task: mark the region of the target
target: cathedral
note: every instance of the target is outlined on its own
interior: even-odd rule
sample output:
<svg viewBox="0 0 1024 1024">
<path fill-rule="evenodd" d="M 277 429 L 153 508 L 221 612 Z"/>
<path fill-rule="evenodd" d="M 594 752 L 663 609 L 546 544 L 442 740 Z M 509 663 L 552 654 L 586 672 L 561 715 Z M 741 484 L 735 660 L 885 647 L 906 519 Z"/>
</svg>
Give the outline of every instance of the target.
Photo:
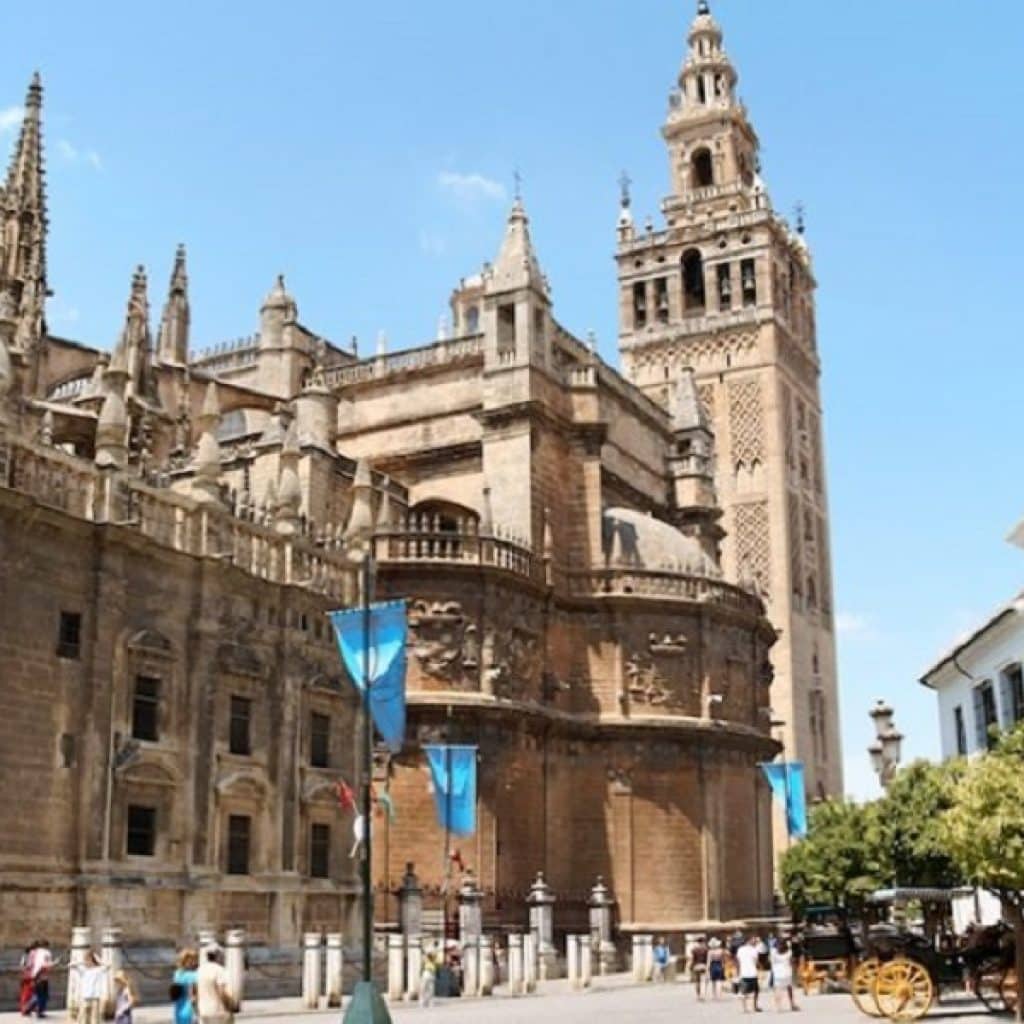
<svg viewBox="0 0 1024 1024">
<path fill-rule="evenodd" d="M 806 241 L 775 213 L 759 172 L 758 146 L 717 21 L 701 1 L 663 129 L 672 183 L 661 226 L 635 225 L 626 189 L 617 222 L 620 370 L 559 322 L 522 200 L 513 203 L 498 253 L 454 287 L 449 328 L 422 346 L 365 356 L 316 333 L 279 277 L 260 305 L 254 333 L 201 351 L 193 347 L 186 250 L 178 248 L 157 321 L 144 268 L 132 275 L 122 330 L 109 351 L 49 333 L 41 80 L 34 78 L 0 203 L 0 771 L 9 782 L 0 792 L 0 949 L 84 924 L 121 926 L 128 943 L 175 943 L 203 928 L 244 928 L 255 943 L 294 948 L 305 930 L 352 931 L 359 903 L 351 810 L 338 806 L 337 782 L 359 783 L 358 706 L 324 614 L 357 601 L 359 559 L 373 553 L 376 596 L 409 602 L 408 728 L 401 752 L 374 751 L 374 780 L 396 811 L 376 821 L 373 870 L 378 928 L 398 927 L 397 892 L 411 863 L 432 909 L 455 872 L 473 873 L 488 929 L 523 928 L 529 887 L 540 871 L 556 896 L 555 929 L 585 931 L 588 893 L 600 877 L 612 895 L 618 931 L 678 933 L 772 913 L 774 810 L 758 764 L 781 755 L 805 762 L 810 798 L 842 791 L 813 269 Z M 437 824 L 422 745 L 439 740 L 478 746 L 477 828 L 452 857 Z"/>
</svg>

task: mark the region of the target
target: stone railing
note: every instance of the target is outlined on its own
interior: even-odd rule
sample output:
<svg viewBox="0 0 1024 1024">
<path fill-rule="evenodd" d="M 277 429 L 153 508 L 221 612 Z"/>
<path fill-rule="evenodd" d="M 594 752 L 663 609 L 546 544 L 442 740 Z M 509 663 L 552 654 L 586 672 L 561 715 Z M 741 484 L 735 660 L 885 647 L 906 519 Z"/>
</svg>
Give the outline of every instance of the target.
<svg viewBox="0 0 1024 1024">
<path fill-rule="evenodd" d="M 0 486 L 26 495 L 39 503 L 81 519 L 134 529 L 159 545 L 183 553 L 225 561 L 253 575 L 272 582 L 304 587 L 345 605 L 355 598 L 355 578 L 352 565 L 344 554 L 340 537 L 316 535 L 316 530 L 302 523 L 299 531 L 287 535 L 277 531 L 272 524 L 254 521 L 249 515 L 220 504 L 202 504 L 166 488 L 153 486 L 127 473 L 105 471 L 58 450 L 17 439 L 0 439 Z"/>
<path fill-rule="evenodd" d="M 625 567 L 610 567 L 605 569 L 565 573 L 565 579 L 568 593 L 573 596 L 622 596 L 677 600 L 718 605 L 748 614 L 759 614 L 762 603 L 757 596 L 741 588 L 717 579 L 672 571 Z"/>
<path fill-rule="evenodd" d="M 483 358 L 483 335 L 478 335 L 436 342 L 430 345 L 389 354 L 379 355 L 350 364 L 328 367 L 320 371 L 323 382 L 330 389 L 384 378 L 396 374 L 470 361 Z"/>
<path fill-rule="evenodd" d="M 257 335 L 254 335 L 216 344 L 206 349 L 190 354 L 190 365 L 207 372 L 223 372 L 253 366 L 257 361 L 259 339 Z"/>
<path fill-rule="evenodd" d="M 523 577 L 534 579 L 538 571 L 538 561 L 525 543 L 513 538 L 488 532 L 478 532 L 474 520 L 458 524 L 455 529 L 441 529 L 438 523 L 425 516 L 411 516 L 404 524 L 385 530 L 378 530 L 374 538 L 375 556 L 380 565 L 397 564 L 435 563 L 486 566 L 510 572 Z"/>
<path fill-rule="evenodd" d="M 49 391 L 46 399 L 57 402 L 70 402 L 86 393 L 92 381 L 92 374 L 87 374 L 64 381 Z"/>
</svg>

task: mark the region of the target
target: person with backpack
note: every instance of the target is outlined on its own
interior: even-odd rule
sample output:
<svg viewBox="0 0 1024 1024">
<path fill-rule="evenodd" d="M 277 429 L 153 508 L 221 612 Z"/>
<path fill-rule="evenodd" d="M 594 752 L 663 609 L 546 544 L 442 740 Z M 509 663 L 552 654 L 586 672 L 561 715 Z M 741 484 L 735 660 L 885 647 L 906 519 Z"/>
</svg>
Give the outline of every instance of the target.
<svg viewBox="0 0 1024 1024">
<path fill-rule="evenodd" d="M 179 955 L 169 992 L 169 996 L 173 1006 L 174 1024 L 194 1024 L 195 1018 L 194 997 L 197 980 L 198 962 L 198 953 L 193 949 L 184 949 Z"/>
</svg>

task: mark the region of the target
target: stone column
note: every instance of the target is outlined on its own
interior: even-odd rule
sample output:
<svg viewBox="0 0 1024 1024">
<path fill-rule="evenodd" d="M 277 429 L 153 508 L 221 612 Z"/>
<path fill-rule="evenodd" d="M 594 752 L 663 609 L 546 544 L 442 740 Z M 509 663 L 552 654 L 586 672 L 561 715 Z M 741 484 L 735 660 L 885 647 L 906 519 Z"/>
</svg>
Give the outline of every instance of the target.
<svg viewBox="0 0 1024 1024">
<path fill-rule="evenodd" d="M 422 932 L 422 889 L 414 870 L 413 862 L 408 862 L 399 892 L 399 919 L 402 933 L 407 936 L 420 936 Z"/>
<path fill-rule="evenodd" d="M 495 977 L 494 966 L 494 950 L 493 939 L 489 936 L 484 935 L 480 936 L 479 955 L 480 968 L 479 973 L 480 996 L 489 996 L 493 993 Z"/>
<path fill-rule="evenodd" d="M 591 933 L 598 958 L 598 970 L 601 975 L 612 973 L 615 969 L 617 956 L 615 945 L 612 938 L 614 900 L 600 875 L 597 880 L 591 892 L 589 900 Z"/>
<path fill-rule="evenodd" d="M 321 988 L 321 952 L 322 934 L 318 932 L 305 932 L 303 938 L 302 1006 L 307 1009 L 317 1009 L 319 1005 L 319 999 Z"/>
<path fill-rule="evenodd" d="M 482 902 L 483 894 L 479 889 L 472 873 L 468 873 L 458 893 L 459 921 L 459 937 L 461 942 L 478 940 L 482 932 Z"/>
<path fill-rule="evenodd" d="M 405 999 L 411 1002 L 419 999 L 419 987 L 423 961 L 423 940 L 421 935 L 410 935 L 405 937 L 406 943 L 406 978 Z"/>
<path fill-rule="evenodd" d="M 73 927 L 71 937 L 69 963 L 71 967 L 85 962 L 85 954 L 92 946 L 92 930 L 88 927 Z M 80 976 L 76 970 L 68 970 L 66 1004 L 68 1017 L 73 1020 L 77 1019 L 79 1008 L 79 1001 L 78 994 L 80 982 Z"/>
<path fill-rule="evenodd" d="M 239 1007 L 243 999 L 245 976 L 245 929 L 231 929 L 226 934 L 226 961 L 225 965 L 228 975 L 228 982 L 231 993 Z"/>
<path fill-rule="evenodd" d="M 510 994 L 517 995 L 522 994 L 524 990 L 524 964 L 523 935 L 517 933 L 508 935 L 508 985 Z"/>
<path fill-rule="evenodd" d="M 480 943 L 478 938 L 474 937 L 466 940 L 462 944 L 463 992 L 465 996 L 474 997 L 479 995 L 480 957 Z"/>
<path fill-rule="evenodd" d="M 393 1003 L 397 1003 L 405 993 L 405 935 L 388 935 L 388 999 Z"/>
<path fill-rule="evenodd" d="M 538 975 L 538 950 L 536 938 L 532 933 L 525 933 L 523 937 L 523 987 L 525 992 L 531 993 L 536 990 Z"/>
<path fill-rule="evenodd" d="M 530 910 L 530 930 L 536 944 L 536 951 L 539 962 L 539 976 L 542 981 L 556 976 L 557 952 L 553 944 L 553 911 L 555 897 L 542 872 L 538 872 L 537 877 L 531 888 L 528 898 Z"/>
<path fill-rule="evenodd" d="M 593 966 L 592 956 L 593 952 L 592 937 L 588 934 L 579 936 L 579 950 L 580 962 L 579 966 L 581 986 L 583 988 L 589 988 L 592 982 Z"/>
<path fill-rule="evenodd" d="M 122 969 L 123 963 L 122 930 L 116 927 L 103 928 L 101 941 L 102 945 L 101 962 L 110 968 L 105 974 L 104 993 L 102 1008 L 103 1016 L 108 1019 L 113 1019 L 116 997 L 116 991 L 113 978 L 116 973 Z"/>
<path fill-rule="evenodd" d="M 327 949 L 326 953 L 325 994 L 328 1007 L 338 1007 L 342 1006 L 343 986 L 343 933 L 328 933 L 326 937 Z"/>
<path fill-rule="evenodd" d="M 570 989 L 576 989 L 580 987 L 579 982 L 579 936 L 572 934 L 566 935 L 566 973 Z"/>
</svg>

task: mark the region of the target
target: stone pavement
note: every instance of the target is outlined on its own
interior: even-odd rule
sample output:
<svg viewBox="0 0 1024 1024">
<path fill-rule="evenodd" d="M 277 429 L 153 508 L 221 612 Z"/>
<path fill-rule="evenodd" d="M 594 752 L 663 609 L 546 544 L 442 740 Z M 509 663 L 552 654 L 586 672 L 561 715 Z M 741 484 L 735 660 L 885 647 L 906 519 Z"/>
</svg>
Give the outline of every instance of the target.
<svg viewBox="0 0 1024 1024">
<path fill-rule="evenodd" d="M 532 996 L 440 1001 L 427 1011 L 416 1005 L 401 1004 L 390 1009 L 395 1024 L 472 1024 L 482 1020 L 499 1024 L 593 1024 L 597 1017 L 623 1022 L 641 1021 L 645 1024 L 677 1024 L 681 1021 L 712 1022 L 743 1019 L 739 1000 L 730 994 L 718 1002 L 697 1002 L 688 984 L 675 984 L 635 986 L 626 975 L 595 980 L 595 988 L 585 992 L 570 992 L 564 982 L 548 983 Z M 257 1020 L 262 1024 L 285 1024 L 291 1022 L 318 1024 L 339 1020 L 339 1010 L 303 1011 L 297 999 L 250 1001 L 237 1021 Z M 868 1020 L 858 1012 L 849 996 L 841 995 L 814 996 L 798 999 L 802 1012 L 794 1018 L 802 1024 L 867 1024 Z M 992 1020 L 977 1001 L 949 999 L 929 1013 L 928 1021 L 974 1024 Z M 170 1017 L 167 1005 L 148 1005 L 137 1010 L 134 1024 L 168 1024 Z M 24 1024 L 24 1019 L 13 1013 L 0 1013 L 0 1024 Z M 769 999 L 765 1001 L 765 1019 L 778 1018 Z M 49 1016 L 57 1024 L 62 1024 L 65 1016 L 59 1011 Z"/>
</svg>

